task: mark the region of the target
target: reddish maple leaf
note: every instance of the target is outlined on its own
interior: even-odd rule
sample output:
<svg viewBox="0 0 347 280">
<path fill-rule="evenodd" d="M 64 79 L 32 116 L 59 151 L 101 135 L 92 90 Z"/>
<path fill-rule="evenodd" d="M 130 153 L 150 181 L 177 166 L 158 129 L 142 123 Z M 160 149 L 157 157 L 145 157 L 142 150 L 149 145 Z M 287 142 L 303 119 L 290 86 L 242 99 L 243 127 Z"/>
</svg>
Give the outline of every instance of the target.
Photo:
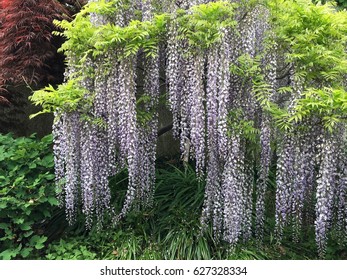
<svg viewBox="0 0 347 280">
<path fill-rule="evenodd" d="M 0 85 L 21 84 L 24 82 L 30 84 L 46 81 L 51 79 L 50 74 L 51 62 L 56 55 L 56 46 L 53 41 L 55 40 L 52 31 L 56 29 L 53 23 L 53 19 L 62 19 L 67 12 L 63 5 L 55 0 L 0 0 L 0 77 Z"/>
</svg>

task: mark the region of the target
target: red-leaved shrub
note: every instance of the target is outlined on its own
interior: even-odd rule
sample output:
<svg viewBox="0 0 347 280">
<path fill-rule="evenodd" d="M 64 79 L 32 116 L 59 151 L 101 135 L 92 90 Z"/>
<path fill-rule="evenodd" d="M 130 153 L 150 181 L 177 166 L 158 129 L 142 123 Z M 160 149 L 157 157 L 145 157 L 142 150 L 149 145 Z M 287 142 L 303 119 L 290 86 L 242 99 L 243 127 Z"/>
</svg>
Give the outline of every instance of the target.
<svg viewBox="0 0 347 280">
<path fill-rule="evenodd" d="M 62 4 L 55 0 L 0 0 L 0 87 L 6 85 L 14 85 L 26 83 L 31 84 L 35 84 L 49 81 L 53 79 L 52 70 L 54 63 L 52 63 L 56 55 L 57 39 L 52 35 L 52 31 L 56 29 L 53 23 L 53 19 L 60 19 L 66 15 L 66 10 Z"/>
</svg>

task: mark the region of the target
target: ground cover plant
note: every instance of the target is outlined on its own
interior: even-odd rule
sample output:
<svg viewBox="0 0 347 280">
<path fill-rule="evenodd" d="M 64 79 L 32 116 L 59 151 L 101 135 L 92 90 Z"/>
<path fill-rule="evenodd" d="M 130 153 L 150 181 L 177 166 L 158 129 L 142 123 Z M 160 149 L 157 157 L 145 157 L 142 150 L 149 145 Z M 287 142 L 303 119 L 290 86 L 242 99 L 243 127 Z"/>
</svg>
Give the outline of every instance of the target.
<svg viewBox="0 0 347 280">
<path fill-rule="evenodd" d="M 54 178 L 52 146 L 52 135 L 45 137 L 40 141 L 36 140 L 34 135 L 29 138 L 15 138 L 11 135 L 0 135 L 0 259 L 23 258 L 34 256 L 36 252 L 43 248 L 47 238 L 45 234 L 45 223 L 53 214 L 54 207 L 58 205 L 54 183 Z"/>
<path fill-rule="evenodd" d="M 110 234 L 104 243 L 123 241 L 108 257 L 132 258 L 234 258 L 237 251 L 246 258 L 266 258 L 267 252 L 257 254 L 243 249 L 241 244 L 254 242 L 259 249 L 266 242 L 289 254 L 287 245 L 307 242 L 307 248 L 315 248 L 315 253 L 306 252 L 309 258 L 334 256 L 330 248 L 344 248 L 346 244 L 347 218 L 346 120 L 347 30 L 347 13 L 329 4 L 317 5 L 305 0 L 295 1 L 270 0 L 266 1 L 122 1 L 105 1 L 90 1 L 74 19 L 54 22 L 63 31 L 56 33 L 66 40 L 61 49 L 67 58 L 66 82 L 58 87 L 49 86 L 35 92 L 31 99 L 46 112 L 54 112 L 53 143 L 56 187 L 70 226 L 82 224 L 91 232 L 113 225 L 120 230 Z M 182 180 L 178 184 L 170 180 L 171 173 L 165 173 L 162 185 L 155 167 L 158 126 L 158 106 L 163 96 L 172 113 L 174 135 L 179 142 L 183 167 L 172 172 Z M 95 258 L 97 253 L 87 246 L 75 251 L 74 242 L 81 243 L 73 238 L 72 243 L 61 241 L 49 248 L 47 258 Z M 126 174 L 122 184 L 111 187 L 119 174 Z M 96 232 L 91 238 L 101 238 Z M 58 251 L 65 246 L 70 249 Z"/>
</svg>

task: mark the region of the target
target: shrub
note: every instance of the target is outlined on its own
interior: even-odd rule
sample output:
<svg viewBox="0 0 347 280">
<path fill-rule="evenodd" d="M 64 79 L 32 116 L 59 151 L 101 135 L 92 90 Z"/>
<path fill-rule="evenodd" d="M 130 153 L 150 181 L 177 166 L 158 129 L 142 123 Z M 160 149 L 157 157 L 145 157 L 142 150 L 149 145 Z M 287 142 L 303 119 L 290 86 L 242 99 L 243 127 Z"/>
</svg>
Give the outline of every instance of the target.
<svg viewBox="0 0 347 280">
<path fill-rule="evenodd" d="M 35 252 L 43 248 L 47 237 L 44 235 L 43 224 L 51 217 L 54 207 L 59 203 L 55 197 L 53 168 L 52 141 L 52 136 L 47 136 L 39 140 L 35 139 L 35 134 L 28 138 L 16 138 L 15 140 L 11 134 L 0 135 L 0 247 L 0 259 L 18 259 L 33 258 Z"/>
<path fill-rule="evenodd" d="M 45 257 L 49 260 L 62 260 L 66 259 L 71 260 L 91 260 L 95 258 L 96 254 L 88 250 L 87 246 L 83 245 L 80 244 L 82 243 L 75 240 L 74 242 L 74 240 L 67 242 L 62 239 L 57 243 L 55 244 L 50 244 Z"/>
</svg>

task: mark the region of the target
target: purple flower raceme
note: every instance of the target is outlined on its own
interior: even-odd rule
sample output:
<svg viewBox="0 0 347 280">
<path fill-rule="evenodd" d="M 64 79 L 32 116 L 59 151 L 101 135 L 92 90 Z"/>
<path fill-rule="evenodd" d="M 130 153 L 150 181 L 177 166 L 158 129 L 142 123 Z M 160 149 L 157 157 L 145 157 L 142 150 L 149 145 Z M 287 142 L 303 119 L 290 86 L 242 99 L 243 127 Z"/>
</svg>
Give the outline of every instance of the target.
<svg viewBox="0 0 347 280">
<path fill-rule="evenodd" d="M 260 144 L 261 148 L 260 157 L 259 176 L 257 180 L 256 189 L 257 187 L 256 194 L 257 197 L 256 202 L 256 235 L 258 240 L 262 240 L 264 228 L 265 210 L 265 195 L 266 191 L 271 158 L 272 154 L 271 149 L 271 143 L 272 133 L 271 122 L 272 122 L 270 114 L 262 110 L 259 114 L 261 123 L 260 126 Z M 273 100 L 273 96 L 275 95 L 277 87 L 276 76 L 277 61 L 276 60 L 276 49 L 274 48 L 265 53 L 262 63 L 262 66 L 266 83 L 270 86 L 271 92 L 269 97 L 268 95 L 269 100 Z M 257 37 L 257 42 L 264 39 L 264 35 L 267 25 L 262 24 L 257 30 L 259 33 Z M 271 68 L 267 66 L 271 64 Z"/>
<path fill-rule="evenodd" d="M 151 117 L 143 124 L 138 126 L 139 136 L 139 142 L 137 158 L 138 169 L 140 174 L 138 178 L 140 186 L 139 187 L 139 199 L 143 204 L 144 207 L 152 207 L 153 202 L 155 179 L 155 172 L 156 150 L 157 142 L 158 118 L 159 88 L 160 87 L 159 80 L 159 54 L 154 58 L 149 58 L 145 60 L 144 87 L 144 92 L 151 98 L 145 105 L 145 110 Z"/>
<path fill-rule="evenodd" d="M 293 185 L 292 215 L 293 231 L 293 240 L 298 241 L 301 228 L 303 221 L 304 211 L 304 207 L 307 201 L 311 195 L 314 184 L 315 160 L 315 146 L 316 140 L 314 131 L 311 129 L 305 132 L 299 132 L 297 136 L 298 144 L 295 150 L 296 163 L 295 170 Z M 314 126 L 307 123 L 307 128 L 314 127 Z"/>
<path fill-rule="evenodd" d="M 222 217 L 220 201 L 220 175 L 219 152 L 217 140 L 217 128 L 218 106 L 217 72 L 219 67 L 218 60 L 218 48 L 216 47 L 210 49 L 207 55 L 207 74 L 206 97 L 207 123 L 207 175 L 205 191 L 205 199 L 201 219 L 201 223 L 203 227 L 206 227 L 209 220 L 213 217 L 213 223 L 214 233 L 217 238 L 221 235 L 222 225 Z"/>
<path fill-rule="evenodd" d="M 277 187 L 276 192 L 276 236 L 278 240 L 282 240 L 283 229 L 288 223 L 289 217 L 291 213 L 292 196 L 293 190 L 294 169 L 295 159 L 294 154 L 295 144 L 295 140 L 292 135 L 286 134 L 283 139 L 279 144 L 278 150 L 279 149 L 277 166 L 276 183 Z"/>
<path fill-rule="evenodd" d="M 321 162 L 317 181 L 316 204 L 316 217 L 315 224 L 316 240 L 319 254 L 323 257 L 326 251 L 328 232 L 331 228 L 333 215 L 333 208 L 336 184 L 336 180 L 335 179 L 337 171 L 338 155 L 337 149 L 338 145 L 335 135 L 326 134 L 323 141 L 321 153 L 322 153 Z"/>
<path fill-rule="evenodd" d="M 183 60 L 181 50 L 181 43 L 177 40 L 178 32 L 178 26 L 175 20 L 169 27 L 168 34 L 168 44 L 166 53 L 167 57 L 166 75 L 168 87 L 168 99 L 170 107 L 173 117 L 173 133 L 174 137 L 178 138 L 180 133 L 180 110 L 182 87 L 183 64 Z"/>
<path fill-rule="evenodd" d="M 56 191 L 60 206 L 62 206 L 64 202 L 63 189 L 65 174 L 65 161 L 67 149 L 66 147 L 67 143 L 66 140 L 66 136 L 64 133 L 64 127 L 63 118 L 59 116 L 58 112 L 54 113 L 55 118 L 52 129 L 53 141 L 54 166 L 55 172 Z"/>
<path fill-rule="evenodd" d="M 182 91 L 180 100 L 179 111 L 180 109 L 179 116 L 180 121 L 179 126 L 179 132 L 180 148 L 182 156 L 183 162 L 187 163 L 191 154 L 190 151 L 191 144 L 190 137 L 190 125 L 192 101 L 192 96 L 190 95 L 188 79 L 190 79 L 189 74 L 192 70 L 192 60 L 184 59 L 181 64 L 182 74 L 182 82 L 181 89 Z"/>
<path fill-rule="evenodd" d="M 347 165 L 346 144 L 343 140 L 339 146 L 340 151 L 338 155 L 338 178 L 336 190 L 336 206 L 337 210 L 336 219 L 337 219 L 336 223 L 336 227 L 338 234 L 339 242 L 344 243 L 347 241 L 347 234 L 346 236 L 347 228 Z M 340 137 L 346 140 L 346 127 L 344 127 L 341 132 Z"/>
<path fill-rule="evenodd" d="M 188 86 L 188 101 L 191 105 L 189 114 L 190 114 L 189 120 L 190 122 L 189 126 L 190 130 L 190 139 L 192 154 L 195 154 L 196 166 L 197 175 L 201 177 L 204 172 L 205 162 L 205 105 L 204 107 L 205 99 L 205 94 L 203 84 L 203 77 L 204 61 L 202 56 L 198 55 L 195 55 L 189 59 L 189 62 L 191 67 L 188 73 L 189 77 L 187 82 Z"/>
<path fill-rule="evenodd" d="M 119 113 L 118 107 L 119 105 L 120 89 L 121 89 L 120 85 L 122 82 L 119 76 L 120 63 L 117 58 L 115 53 L 112 57 L 110 54 L 109 58 L 112 62 L 112 67 L 109 71 L 107 82 L 107 98 L 106 96 L 107 104 L 107 124 L 108 146 L 108 153 L 109 161 L 110 175 L 114 175 L 118 173 L 121 169 L 125 167 L 126 156 L 122 152 L 120 148 L 120 136 Z"/>
<path fill-rule="evenodd" d="M 119 85 L 119 100 L 118 104 L 119 122 L 120 132 L 119 136 L 120 140 L 120 146 L 121 154 L 124 154 L 126 157 L 129 175 L 129 185 L 124 205 L 119 217 L 123 217 L 129 211 L 136 196 L 136 178 L 138 174 L 137 165 L 137 154 L 138 136 L 136 114 L 136 107 L 134 61 L 129 58 L 122 61 L 121 60 L 119 72 L 119 79 L 121 82 Z"/>
<path fill-rule="evenodd" d="M 144 0 L 140 3 L 141 7 L 142 15 L 142 20 L 145 21 L 151 20 L 153 16 L 153 12 L 154 6 L 152 2 L 155 2 L 152 0 Z"/>
<path fill-rule="evenodd" d="M 228 30 L 224 29 L 223 32 L 222 42 L 220 46 L 219 53 L 219 67 L 217 70 L 217 78 L 218 100 L 217 130 L 217 139 L 218 147 L 220 155 L 222 162 L 225 162 L 228 154 L 229 141 L 227 133 L 228 129 L 228 116 L 230 108 L 230 76 L 230 53 L 231 47 L 229 41 Z"/>
<path fill-rule="evenodd" d="M 233 246 L 239 241 L 242 233 L 242 228 L 245 211 L 244 212 L 245 199 L 243 190 L 244 184 L 244 178 L 243 166 L 244 162 L 241 139 L 238 135 L 232 136 L 230 146 L 231 144 L 229 155 L 225 164 L 222 177 L 223 209 L 223 239 Z"/>
<path fill-rule="evenodd" d="M 270 120 L 268 115 L 264 114 L 263 113 L 261 123 L 261 129 L 260 142 L 261 146 L 260 165 L 259 176 L 257 180 L 257 189 L 256 196 L 257 194 L 256 207 L 256 234 L 258 239 L 262 241 L 264 228 L 265 210 L 265 195 L 267 187 L 267 182 L 270 165 L 271 155 L 271 146 L 270 148 L 271 135 Z"/>
<path fill-rule="evenodd" d="M 84 121 L 82 125 L 83 125 L 83 132 L 81 136 L 81 168 L 80 172 L 81 184 L 82 208 L 82 212 L 86 217 L 86 227 L 89 228 L 93 225 L 93 216 L 95 209 L 95 196 L 96 198 L 95 189 L 95 166 L 97 162 L 95 157 L 96 143 L 95 139 L 96 131 L 96 127 L 89 124 L 88 122 Z"/>
<path fill-rule="evenodd" d="M 78 195 L 79 175 L 79 171 L 81 159 L 80 146 L 81 128 L 81 124 L 80 117 L 79 113 L 73 112 L 69 113 L 64 113 L 63 119 L 64 125 L 64 133 L 66 137 L 65 168 L 66 168 L 65 175 L 64 195 L 65 199 L 65 206 L 67 218 L 70 224 L 74 222 L 76 218 L 76 214 Z"/>
</svg>

